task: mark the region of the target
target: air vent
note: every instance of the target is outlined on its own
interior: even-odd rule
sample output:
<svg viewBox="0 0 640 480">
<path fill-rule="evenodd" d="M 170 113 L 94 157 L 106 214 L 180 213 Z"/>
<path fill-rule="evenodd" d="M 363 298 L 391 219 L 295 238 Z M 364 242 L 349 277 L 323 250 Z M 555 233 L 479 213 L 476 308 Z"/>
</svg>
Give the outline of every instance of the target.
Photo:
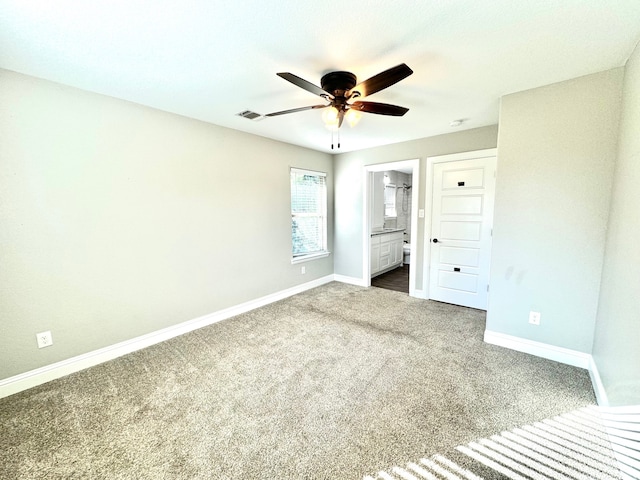
<svg viewBox="0 0 640 480">
<path fill-rule="evenodd" d="M 261 115 L 255 112 L 249 110 L 245 110 L 237 114 L 239 116 L 246 118 L 250 120 L 255 120 L 262 117 Z"/>
</svg>

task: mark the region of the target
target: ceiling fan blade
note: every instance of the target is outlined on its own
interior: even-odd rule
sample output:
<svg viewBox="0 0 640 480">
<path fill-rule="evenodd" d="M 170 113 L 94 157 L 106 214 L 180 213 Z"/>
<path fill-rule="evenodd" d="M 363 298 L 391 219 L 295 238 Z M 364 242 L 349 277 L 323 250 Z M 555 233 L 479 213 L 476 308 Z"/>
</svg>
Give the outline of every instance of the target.
<svg viewBox="0 0 640 480">
<path fill-rule="evenodd" d="M 413 72 L 407 65 L 403 63 L 380 73 L 360 83 L 349 91 L 349 96 L 351 96 L 358 92 L 360 96 L 366 96 L 371 95 L 392 85 L 402 80 L 412 74 Z"/>
<path fill-rule="evenodd" d="M 270 113 L 265 115 L 265 117 L 270 117 L 282 115 L 287 114 L 294 113 L 307 110 L 325 108 L 331 105 L 315 105 L 313 106 L 309 106 L 292 109 L 281 111 Z"/>
<path fill-rule="evenodd" d="M 301 88 L 306 90 L 316 95 L 326 98 L 333 99 L 333 95 L 319 87 L 291 73 L 285 72 L 277 73 L 277 75 L 286 80 Z"/>
<path fill-rule="evenodd" d="M 403 116 L 410 109 L 403 107 L 389 104 L 374 102 L 367 102 L 357 101 L 350 105 L 350 108 L 360 111 L 377 114 L 393 116 Z"/>
</svg>

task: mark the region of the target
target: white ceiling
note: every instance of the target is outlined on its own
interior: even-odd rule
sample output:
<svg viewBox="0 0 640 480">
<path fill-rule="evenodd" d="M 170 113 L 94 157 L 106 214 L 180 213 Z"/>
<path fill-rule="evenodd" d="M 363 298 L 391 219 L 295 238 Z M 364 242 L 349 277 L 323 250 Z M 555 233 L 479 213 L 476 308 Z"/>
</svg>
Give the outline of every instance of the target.
<svg viewBox="0 0 640 480">
<path fill-rule="evenodd" d="M 321 1 L 283 0 L 0 0 L 0 67 L 190 117 L 317 150 L 331 152 L 331 133 L 323 127 L 320 110 L 307 111 L 253 122 L 235 115 L 246 108 L 261 114 L 323 102 L 320 98 L 276 76 L 276 72 L 291 72 L 319 86 L 321 75 L 333 70 L 353 71 L 360 81 L 400 63 L 407 63 L 415 74 L 365 100 L 397 104 L 411 109 L 403 118 L 364 114 L 358 126 L 341 128 L 341 153 L 497 123 L 500 96 L 623 65 L 640 38 L 640 0 L 327 0 Z M 461 127 L 453 128 L 448 125 L 453 119 L 467 119 Z"/>
</svg>

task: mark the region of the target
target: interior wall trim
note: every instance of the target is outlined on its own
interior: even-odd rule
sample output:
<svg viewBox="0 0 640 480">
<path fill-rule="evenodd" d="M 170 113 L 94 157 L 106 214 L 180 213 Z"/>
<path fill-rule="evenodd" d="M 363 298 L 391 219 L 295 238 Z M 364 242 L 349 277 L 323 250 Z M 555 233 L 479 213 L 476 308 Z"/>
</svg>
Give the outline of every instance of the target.
<svg viewBox="0 0 640 480">
<path fill-rule="evenodd" d="M 591 354 L 521 338 L 493 331 L 485 330 L 484 337 L 485 342 L 491 344 L 514 350 L 588 370 L 598 405 L 606 407 L 609 406 L 608 399 L 595 362 Z"/>
<path fill-rule="evenodd" d="M 334 276 L 334 280 L 338 282 L 364 287 L 367 287 L 366 282 L 361 278 L 335 274 Z"/>
<path fill-rule="evenodd" d="M 484 337 L 484 342 L 541 357 L 584 369 L 588 369 L 590 363 L 591 355 L 578 351 L 534 341 L 493 331 L 485 330 Z"/>
<path fill-rule="evenodd" d="M 426 290 L 419 289 L 415 289 L 414 291 L 413 289 L 413 296 L 416 298 L 428 300 L 428 295 Z"/>
<path fill-rule="evenodd" d="M 189 332 L 261 307 L 333 281 L 362 286 L 362 279 L 332 274 L 284 290 L 163 329 L 45 366 L 0 380 L 0 399 L 45 383 L 119 357 Z M 599 406 L 608 406 L 608 399 L 594 359 L 589 354 L 529 340 L 496 332 L 485 330 L 484 341 L 487 343 L 538 356 L 588 370 Z"/>
<path fill-rule="evenodd" d="M 83 354 L 4 379 L 0 380 L 0 399 L 8 396 L 85 369 L 167 340 L 189 332 L 258 308 L 330 282 L 334 280 L 334 275 L 332 274 L 272 294 L 215 312 L 169 327 L 106 347 Z"/>
<path fill-rule="evenodd" d="M 589 373 L 594 390 L 597 400 L 599 406 L 606 407 L 610 406 L 604 385 L 601 379 L 597 365 L 593 356 L 590 356 L 589 367 L 588 366 Z"/>
</svg>

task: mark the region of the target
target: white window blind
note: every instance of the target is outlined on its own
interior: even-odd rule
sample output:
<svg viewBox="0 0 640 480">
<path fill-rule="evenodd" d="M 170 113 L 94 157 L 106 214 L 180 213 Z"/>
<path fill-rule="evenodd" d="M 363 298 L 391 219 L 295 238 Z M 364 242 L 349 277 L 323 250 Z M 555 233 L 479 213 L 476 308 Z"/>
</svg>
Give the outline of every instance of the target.
<svg viewBox="0 0 640 480">
<path fill-rule="evenodd" d="M 327 249 L 327 207 L 326 174 L 321 172 L 316 172 L 292 168 L 290 173 L 291 193 L 292 239 L 292 254 L 294 259 L 326 253 Z"/>
</svg>

